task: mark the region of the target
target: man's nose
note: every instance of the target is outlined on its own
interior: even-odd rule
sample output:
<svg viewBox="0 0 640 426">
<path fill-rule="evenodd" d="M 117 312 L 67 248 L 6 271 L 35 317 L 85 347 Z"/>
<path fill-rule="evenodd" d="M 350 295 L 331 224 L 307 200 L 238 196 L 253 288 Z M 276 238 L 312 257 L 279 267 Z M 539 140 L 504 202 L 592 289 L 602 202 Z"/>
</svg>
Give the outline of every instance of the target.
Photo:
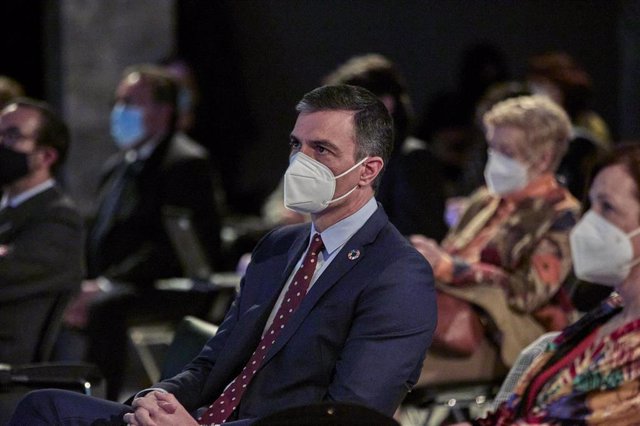
<svg viewBox="0 0 640 426">
<path fill-rule="evenodd" d="M 299 150 L 299 152 L 301 152 L 308 156 L 313 158 L 313 148 L 310 146 L 303 144 L 302 144 Z"/>
</svg>

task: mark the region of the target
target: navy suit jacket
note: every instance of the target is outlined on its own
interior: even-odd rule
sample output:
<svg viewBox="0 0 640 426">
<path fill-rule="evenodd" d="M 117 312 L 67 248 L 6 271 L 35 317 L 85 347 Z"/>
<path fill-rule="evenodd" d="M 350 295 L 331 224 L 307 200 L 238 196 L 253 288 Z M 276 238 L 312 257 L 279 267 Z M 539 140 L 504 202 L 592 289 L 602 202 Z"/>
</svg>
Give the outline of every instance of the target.
<svg viewBox="0 0 640 426">
<path fill-rule="evenodd" d="M 272 347 L 246 391 L 235 414 L 238 419 L 257 418 L 285 408 L 329 400 L 361 404 L 391 415 L 417 379 L 436 324 L 436 306 L 432 272 L 428 262 L 399 234 L 380 207 L 346 244 L 314 284 Z M 205 346 L 199 355 L 179 375 L 155 385 L 174 394 L 189 411 L 212 403 L 242 368 L 256 347 L 269 315 L 286 281 L 308 244 L 310 224 L 276 229 L 263 238 L 256 247 L 239 292 L 217 333 Z M 353 250 L 359 250 L 359 257 L 347 256 Z"/>
</svg>

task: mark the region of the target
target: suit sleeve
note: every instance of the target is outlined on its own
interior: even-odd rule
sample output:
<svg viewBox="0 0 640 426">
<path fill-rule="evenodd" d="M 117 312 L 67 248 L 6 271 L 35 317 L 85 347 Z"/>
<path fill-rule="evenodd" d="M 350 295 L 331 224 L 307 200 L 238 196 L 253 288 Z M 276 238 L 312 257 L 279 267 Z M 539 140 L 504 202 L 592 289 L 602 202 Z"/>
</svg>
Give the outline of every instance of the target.
<svg viewBox="0 0 640 426">
<path fill-rule="evenodd" d="M 376 408 L 390 416 L 417 380 L 436 325 L 436 306 L 432 272 L 429 266 L 419 254 L 402 251 L 400 256 L 389 262 L 362 294 L 358 304 L 347 341 L 337 363 L 335 375 L 324 399 L 346 402 L 352 402 Z"/>
</svg>

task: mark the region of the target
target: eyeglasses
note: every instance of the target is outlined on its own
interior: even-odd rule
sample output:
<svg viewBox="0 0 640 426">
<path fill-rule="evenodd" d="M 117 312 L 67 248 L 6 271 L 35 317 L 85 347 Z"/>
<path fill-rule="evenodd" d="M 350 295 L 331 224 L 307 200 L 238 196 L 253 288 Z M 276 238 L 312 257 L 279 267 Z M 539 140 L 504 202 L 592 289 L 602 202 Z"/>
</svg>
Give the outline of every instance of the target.
<svg viewBox="0 0 640 426">
<path fill-rule="evenodd" d="M 13 127 L 5 130 L 0 131 L 0 142 L 5 145 L 10 147 L 14 145 L 19 141 L 25 139 L 30 139 L 34 137 L 22 134 L 19 129 Z"/>
</svg>

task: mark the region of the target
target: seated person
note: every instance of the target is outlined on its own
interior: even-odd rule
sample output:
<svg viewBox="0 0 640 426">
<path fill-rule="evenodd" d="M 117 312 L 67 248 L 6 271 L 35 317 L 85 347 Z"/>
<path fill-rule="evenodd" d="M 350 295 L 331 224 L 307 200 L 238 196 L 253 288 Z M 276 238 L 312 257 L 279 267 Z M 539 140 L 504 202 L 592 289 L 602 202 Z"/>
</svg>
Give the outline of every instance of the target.
<svg viewBox="0 0 640 426">
<path fill-rule="evenodd" d="M 10 102 L 0 114 L 0 244 L 0 363 L 21 363 L 37 361 L 37 345 L 43 328 L 50 319 L 49 314 L 60 300 L 78 289 L 83 275 L 83 229 L 81 217 L 74 205 L 57 184 L 54 175 L 64 163 L 69 144 L 69 132 L 63 121 L 44 103 L 24 98 L 19 98 Z"/>
<path fill-rule="evenodd" d="M 384 104 L 392 116 L 394 123 L 394 146 L 376 195 L 378 199 L 384 207 L 391 221 L 403 235 L 423 234 L 440 242 L 448 230 L 444 219 L 445 199 L 443 172 L 426 142 L 413 136 L 414 113 L 407 83 L 398 66 L 385 56 L 375 53 L 353 56 L 324 78 L 324 84 L 346 84 L 362 87 L 374 93 Z"/>
<path fill-rule="evenodd" d="M 571 232 L 571 247 L 575 273 L 580 279 L 612 286 L 616 292 L 598 307 L 561 332 L 522 376 L 509 398 L 485 418 L 472 422 L 481 425 L 576 424 L 627 425 L 640 424 L 640 412 L 637 408 L 640 403 L 640 379 L 638 343 L 640 336 L 640 293 L 638 285 L 640 274 L 640 194 L 640 145 L 619 146 L 595 167 L 593 180 L 589 191 L 590 209 Z"/>
<path fill-rule="evenodd" d="M 506 367 L 511 366 L 522 349 L 546 331 L 561 329 L 573 320 L 571 306 L 560 287 L 571 270 L 569 234 L 579 215 L 579 203 L 555 180 L 554 173 L 566 149 L 570 131 L 570 122 L 565 112 L 549 99 L 539 96 L 522 96 L 499 102 L 484 115 L 488 145 L 488 160 L 485 171 L 486 186 L 471 195 L 468 204 L 459 221 L 440 245 L 424 236 L 411 236 L 412 243 L 427 259 L 434 269 L 438 291 L 464 300 L 478 308 L 492 326 L 494 342 L 499 346 L 501 360 Z M 421 381 L 440 381 L 435 377 L 445 370 L 450 379 L 454 373 L 471 374 L 469 369 L 451 366 L 446 369 L 436 367 L 441 360 L 445 364 L 451 360 L 433 351 L 428 355 Z M 438 349 L 439 330 L 434 335 L 434 349 Z M 479 362 L 478 369 L 489 367 Z M 439 322 L 438 329 L 446 325 Z M 452 360 L 456 363 L 466 360 Z M 453 380 L 471 378 L 460 377 Z"/>
<path fill-rule="evenodd" d="M 187 314 L 204 316 L 210 307 L 211 298 L 195 292 L 169 292 L 156 290 L 153 283 L 160 278 L 181 277 L 183 273 L 178 254 L 165 228 L 164 215 L 168 209 L 178 209 L 190 215 L 196 232 L 209 262 L 214 265 L 220 254 L 220 225 L 214 194 L 212 167 L 206 150 L 177 129 L 177 83 L 160 67 L 142 64 L 126 68 L 115 91 L 114 105 L 110 116 L 111 134 L 120 151 L 108 159 L 97 195 L 95 213 L 89 222 L 87 240 L 87 279 L 82 286 L 83 291 L 73 302 L 65 317 L 68 327 L 85 330 L 88 337 L 87 361 L 97 364 L 107 380 L 107 397 L 116 400 L 123 384 L 126 365 L 127 328 L 132 321 L 169 320 L 177 321 Z"/>
<path fill-rule="evenodd" d="M 311 223 L 281 227 L 269 233 L 257 245 L 233 305 L 215 335 L 192 362 L 179 374 L 157 384 L 133 400 L 133 407 L 60 390 L 37 391 L 24 398 L 16 410 L 10 425 L 37 424 L 101 424 L 106 421 L 155 426 L 213 424 L 243 425 L 283 409 L 325 401 L 356 403 L 390 416 L 416 381 L 435 326 L 436 314 L 432 272 L 428 264 L 389 221 L 373 194 L 392 144 L 392 120 L 383 104 L 371 93 L 357 86 L 323 86 L 306 94 L 297 106 L 298 118 L 290 137 L 291 161 L 285 175 L 285 203 L 290 209 L 311 214 Z"/>
<path fill-rule="evenodd" d="M 568 149 L 556 173 L 560 182 L 568 188 L 573 195 L 581 201 L 586 197 L 586 180 L 594 163 L 601 156 L 611 149 L 611 141 L 609 129 L 602 117 L 590 108 L 593 91 L 592 79 L 588 73 L 577 60 L 565 52 L 559 51 L 549 51 L 529 57 L 527 71 L 527 80 L 533 93 L 547 96 L 563 107 L 569 116 L 573 126 L 573 135 L 570 140 Z"/>
<path fill-rule="evenodd" d="M 553 331 L 542 335 L 523 350 L 518 357 L 502 383 L 498 392 L 491 402 L 491 406 L 495 409 L 509 397 L 523 373 L 529 368 L 532 363 L 547 347 L 552 340 L 560 334 L 560 331 Z"/>
</svg>

